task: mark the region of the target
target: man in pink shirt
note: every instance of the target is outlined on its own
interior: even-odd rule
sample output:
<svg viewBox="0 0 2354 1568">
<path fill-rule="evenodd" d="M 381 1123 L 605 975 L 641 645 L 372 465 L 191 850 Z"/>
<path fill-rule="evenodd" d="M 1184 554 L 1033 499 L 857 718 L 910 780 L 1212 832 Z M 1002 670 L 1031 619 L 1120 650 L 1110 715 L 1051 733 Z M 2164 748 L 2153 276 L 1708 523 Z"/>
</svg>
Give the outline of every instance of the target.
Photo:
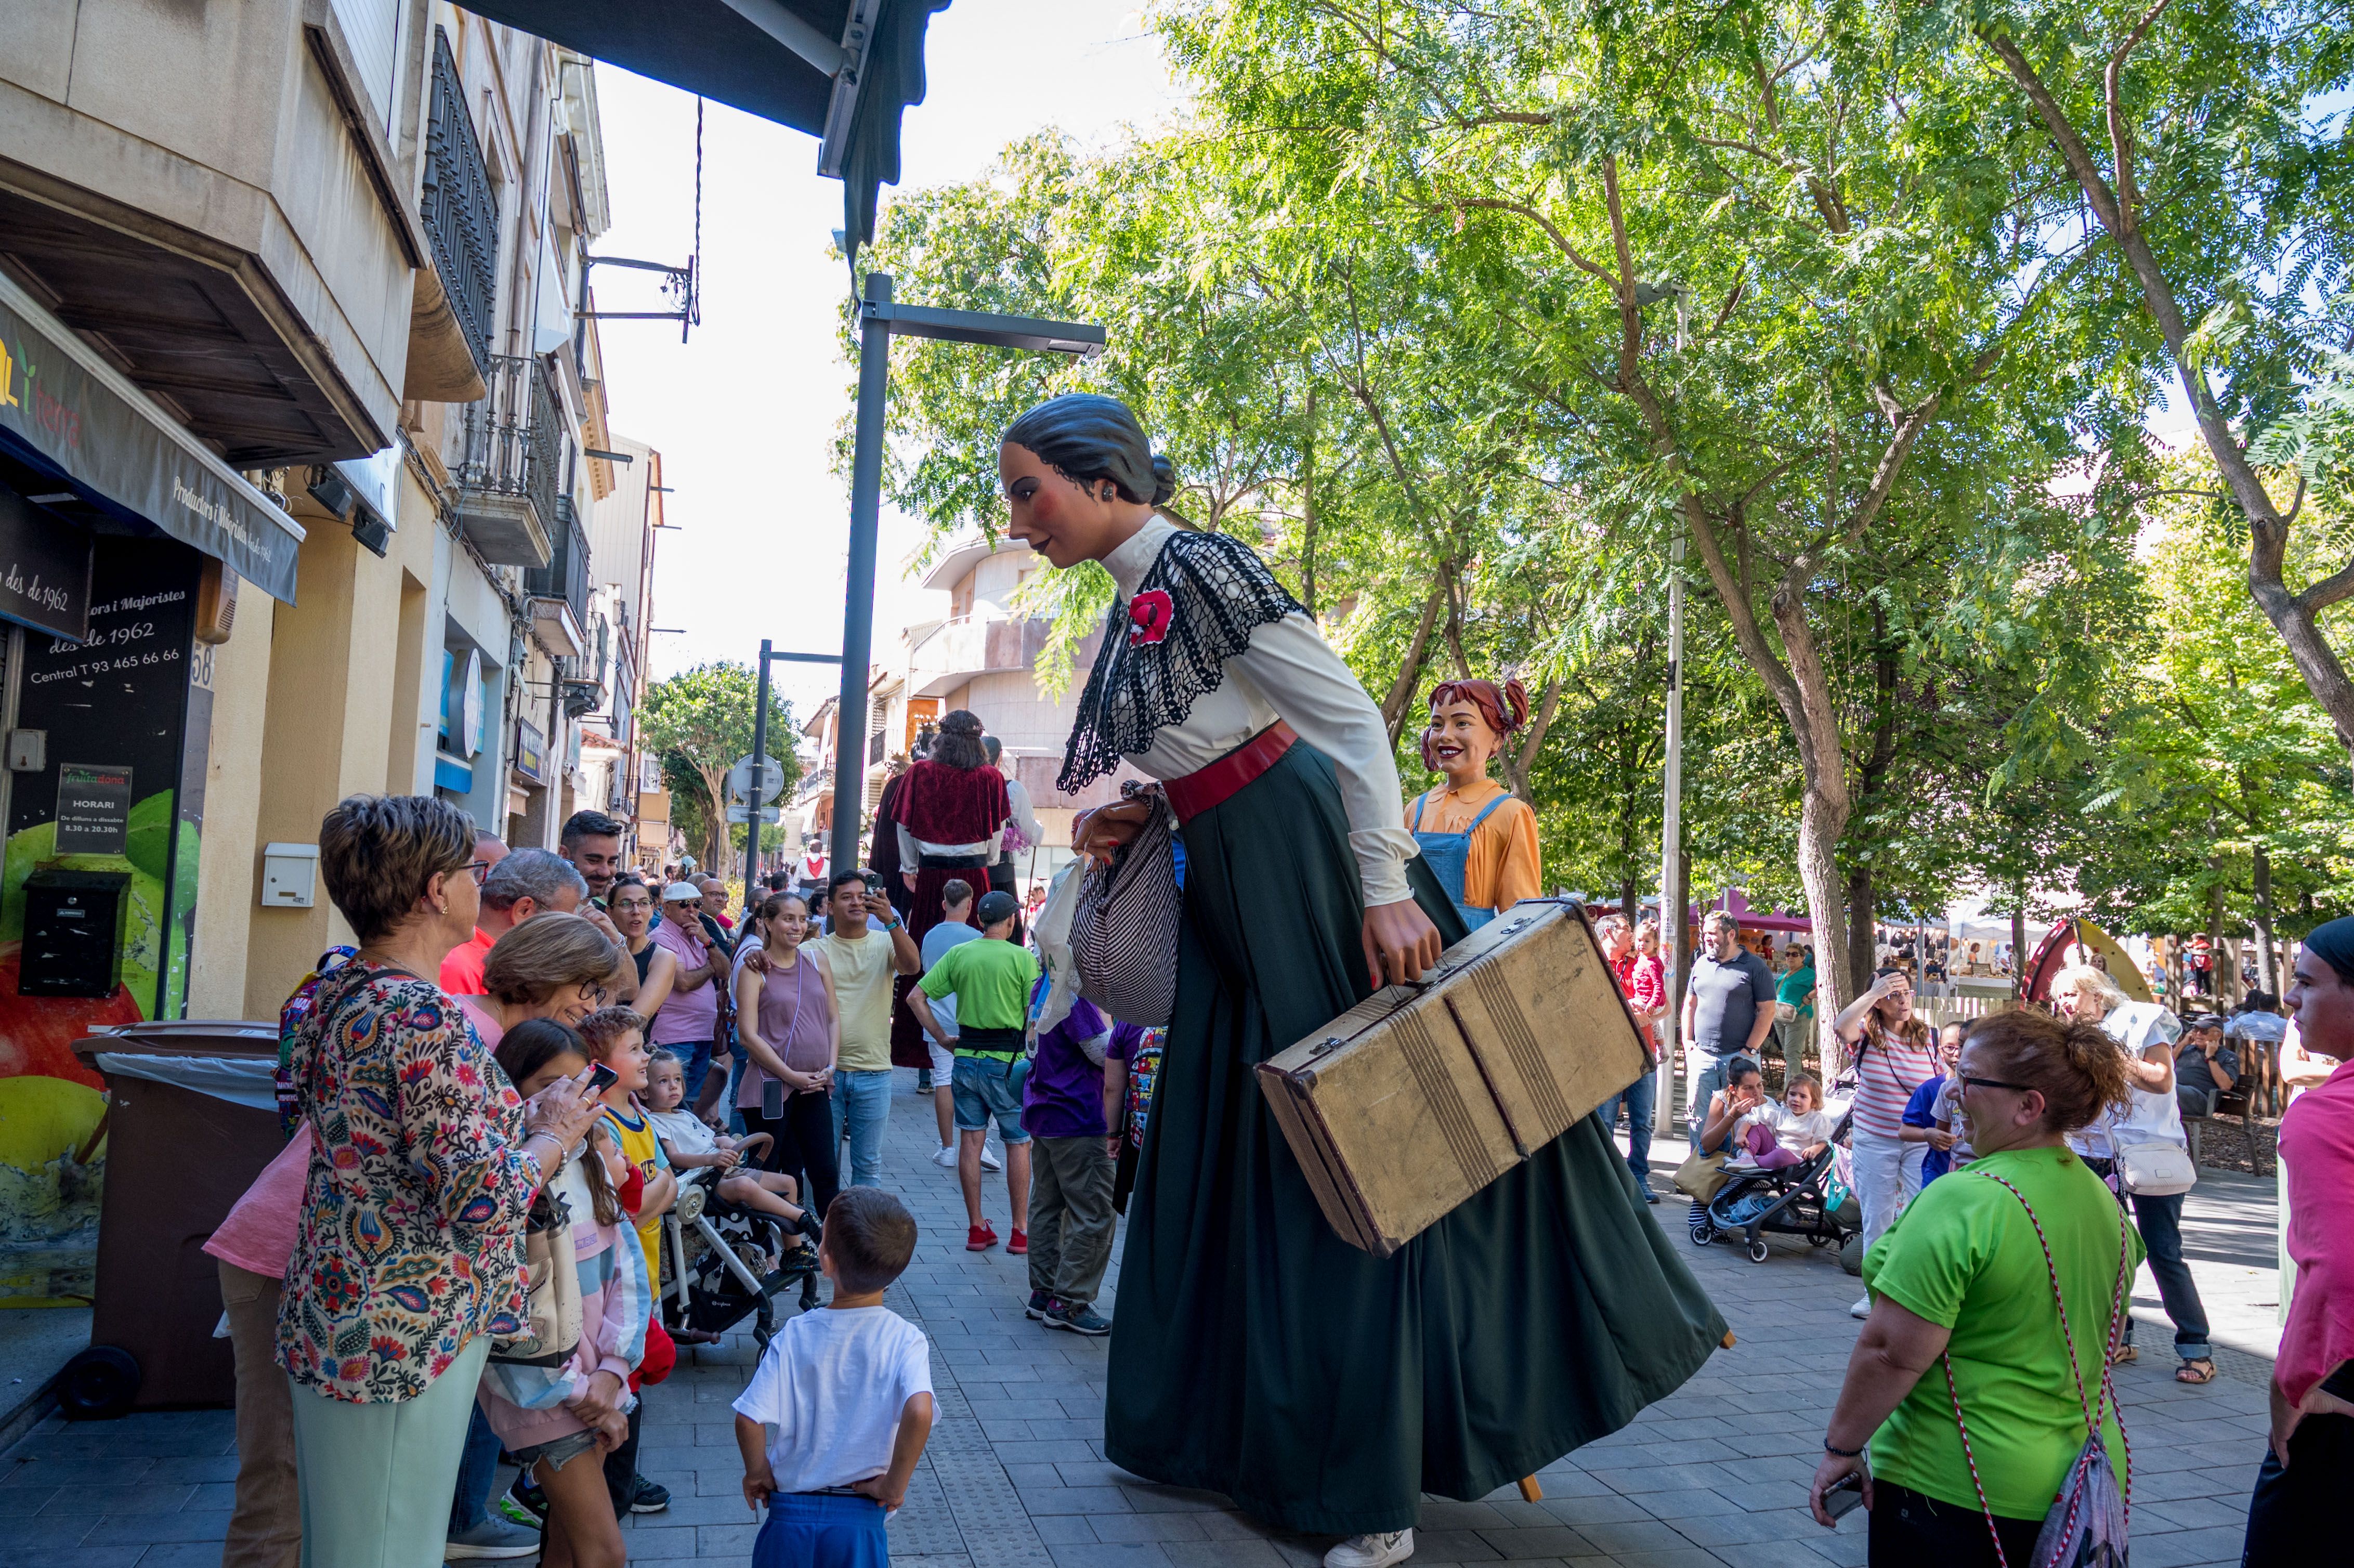
<svg viewBox="0 0 2354 1568">
<path fill-rule="evenodd" d="M 442 991 L 455 998 L 484 994 L 483 973 L 490 949 L 506 932 L 541 912 L 577 913 L 588 894 L 585 879 L 571 863 L 546 850 L 528 849 L 504 855 L 482 880 L 477 928 L 474 939 L 452 950 L 443 962 L 438 980 Z"/>
</svg>

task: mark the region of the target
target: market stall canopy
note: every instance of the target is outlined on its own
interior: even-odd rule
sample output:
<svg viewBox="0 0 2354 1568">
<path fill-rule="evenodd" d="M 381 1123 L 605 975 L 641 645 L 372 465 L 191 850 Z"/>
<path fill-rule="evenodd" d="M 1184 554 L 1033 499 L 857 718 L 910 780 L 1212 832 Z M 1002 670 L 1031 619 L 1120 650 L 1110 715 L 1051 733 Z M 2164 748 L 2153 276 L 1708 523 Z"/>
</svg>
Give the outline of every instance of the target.
<svg viewBox="0 0 2354 1568">
<path fill-rule="evenodd" d="M 925 96 L 923 48 L 929 18 L 951 0 L 673 0 L 658 7 L 631 0 L 468 0 L 468 10 L 605 61 L 809 133 L 821 139 L 818 173 L 844 181 L 845 230 L 851 249 L 872 238 L 877 187 L 900 179 L 901 113 Z"/>
<path fill-rule="evenodd" d="M 282 602 L 293 604 L 301 526 L 188 431 L 6 276 L 0 274 L 0 454 L 44 482 L 31 499 L 70 521 L 114 520 L 154 528 L 227 564 L 243 577 Z"/>
</svg>

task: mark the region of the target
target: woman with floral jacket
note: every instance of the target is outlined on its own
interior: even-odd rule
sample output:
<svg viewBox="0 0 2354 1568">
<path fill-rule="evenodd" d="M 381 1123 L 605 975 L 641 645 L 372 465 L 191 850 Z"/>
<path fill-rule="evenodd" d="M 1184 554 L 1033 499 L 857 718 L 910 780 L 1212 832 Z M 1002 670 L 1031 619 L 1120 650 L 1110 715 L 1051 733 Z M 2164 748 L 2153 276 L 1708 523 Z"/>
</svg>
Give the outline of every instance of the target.
<svg viewBox="0 0 2354 1568">
<path fill-rule="evenodd" d="M 323 977 L 289 1048 L 292 1087 L 314 1141 L 279 1317 L 278 1360 L 291 1379 L 304 1563 L 346 1568 L 422 1568 L 440 1563 L 452 1489 L 490 1338 L 523 1308 L 522 1244 L 533 1196 L 594 1123 L 599 1103 L 582 1075 L 556 1084 L 526 1107 L 457 1006 L 432 980 L 448 952 L 471 937 L 480 902 L 473 826 L 464 813 L 432 797 L 348 798 L 322 822 L 320 867 L 331 899 L 361 938 L 354 959 Z"/>
</svg>

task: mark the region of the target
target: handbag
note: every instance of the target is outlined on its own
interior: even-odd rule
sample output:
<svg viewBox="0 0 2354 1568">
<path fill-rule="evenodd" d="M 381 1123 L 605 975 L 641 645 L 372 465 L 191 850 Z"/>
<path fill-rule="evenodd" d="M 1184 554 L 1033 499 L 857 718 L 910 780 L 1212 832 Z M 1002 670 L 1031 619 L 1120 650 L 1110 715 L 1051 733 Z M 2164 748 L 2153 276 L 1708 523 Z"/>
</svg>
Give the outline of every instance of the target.
<svg viewBox="0 0 2354 1568">
<path fill-rule="evenodd" d="M 2027 1199 L 2009 1181 L 1988 1171 L 1974 1172 L 2002 1185 L 2025 1208 L 2043 1254 L 2088 1435 L 2047 1512 L 2028 1568 L 2126 1568 L 2128 1550 L 2130 1445 L 2126 1443 L 2127 1489 L 2121 1490 L 2100 1430 L 2104 1414 L 2115 1402 L 2111 1364 L 2122 1342 L 2126 1316 L 2126 1294 L 2133 1271 L 2130 1234 L 2121 1206 L 2119 1268 L 2113 1294 L 2110 1329 L 2097 1383 L 2099 1398 L 2088 1404 L 2052 1255 L 2042 1227 Z M 1995 1537 L 1995 1555 L 2000 1568 L 2009 1568 L 1983 1486 L 1964 1419 L 1949 1354 L 1941 1356 L 1966 1457 L 1990 1531 Z M 2121 1408 L 2116 1413 L 2121 1438 L 2124 1431 Z"/>
<path fill-rule="evenodd" d="M 565 1366 L 576 1352 L 582 1334 L 582 1306 L 573 1238 L 570 1200 L 558 1185 L 571 1186 L 578 1171 L 567 1171 L 543 1187 L 533 1202 L 525 1239 L 525 1308 L 521 1316 L 501 1312 L 489 1321 L 491 1361 L 549 1368 Z"/>
<path fill-rule="evenodd" d="M 1792 1003 L 1777 1001 L 1774 1003 L 1776 1022 L 1785 1025 L 1795 1022 L 1797 1015 L 1797 1006 Z"/>
<path fill-rule="evenodd" d="M 2118 1145 L 2114 1167 L 2126 1192 L 2133 1196 L 2164 1197 L 2186 1192 L 2197 1182 L 2196 1168 L 2185 1147 L 2166 1140 Z"/>
<path fill-rule="evenodd" d="M 1116 852 L 1109 863 L 1089 866 L 1073 912 L 1070 938 L 1079 992 L 1116 1021 L 1145 1026 L 1166 1025 L 1173 1013 L 1178 930 L 1182 907 L 1175 858 L 1175 817 L 1161 789 L 1131 780 L 1122 786 L 1123 800 L 1149 800 L 1150 814 L 1134 839 Z"/>
<path fill-rule="evenodd" d="M 1731 1179 L 1723 1169 L 1726 1157 L 1723 1153 L 1708 1154 L 1696 1151 L 1688 1155 L 1671 1178 L 1672 1185 L 1700 1204 L 1706 1205 Z"/>
</svg>

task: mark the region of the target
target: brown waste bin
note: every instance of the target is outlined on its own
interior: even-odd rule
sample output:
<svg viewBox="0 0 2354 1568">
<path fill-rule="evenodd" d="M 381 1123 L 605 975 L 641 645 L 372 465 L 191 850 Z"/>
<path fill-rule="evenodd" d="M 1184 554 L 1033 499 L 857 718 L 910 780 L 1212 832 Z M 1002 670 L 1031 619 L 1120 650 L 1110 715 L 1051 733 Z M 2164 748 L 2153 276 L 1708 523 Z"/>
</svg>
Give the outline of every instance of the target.
<svg viewBox="0 0 2354 1568">
<path fill-rule="evenodd" d="M 279 1044 L 275 1022 L 232 1021 L 151 1021 L 107 1029 L 75 1043 L 73 1052 L 108 1081 L 107 1163 L 96 1266 L 91 1345 L 126 1350 L 139 1366 L 133 1408 L 231 1404 L 235 1397 L 234 1364 L 228 1340 L 213 1337 L 223 1310 L 217 1262 L 201 1249 L 241 1195 L 285 1144 L 270 1095 Z M 229 1065 L 220 1070 L 190 1065 L 205 1059 Z M 156 1081 L 147 1071 L 197 1083 Z"/>
</svg>

